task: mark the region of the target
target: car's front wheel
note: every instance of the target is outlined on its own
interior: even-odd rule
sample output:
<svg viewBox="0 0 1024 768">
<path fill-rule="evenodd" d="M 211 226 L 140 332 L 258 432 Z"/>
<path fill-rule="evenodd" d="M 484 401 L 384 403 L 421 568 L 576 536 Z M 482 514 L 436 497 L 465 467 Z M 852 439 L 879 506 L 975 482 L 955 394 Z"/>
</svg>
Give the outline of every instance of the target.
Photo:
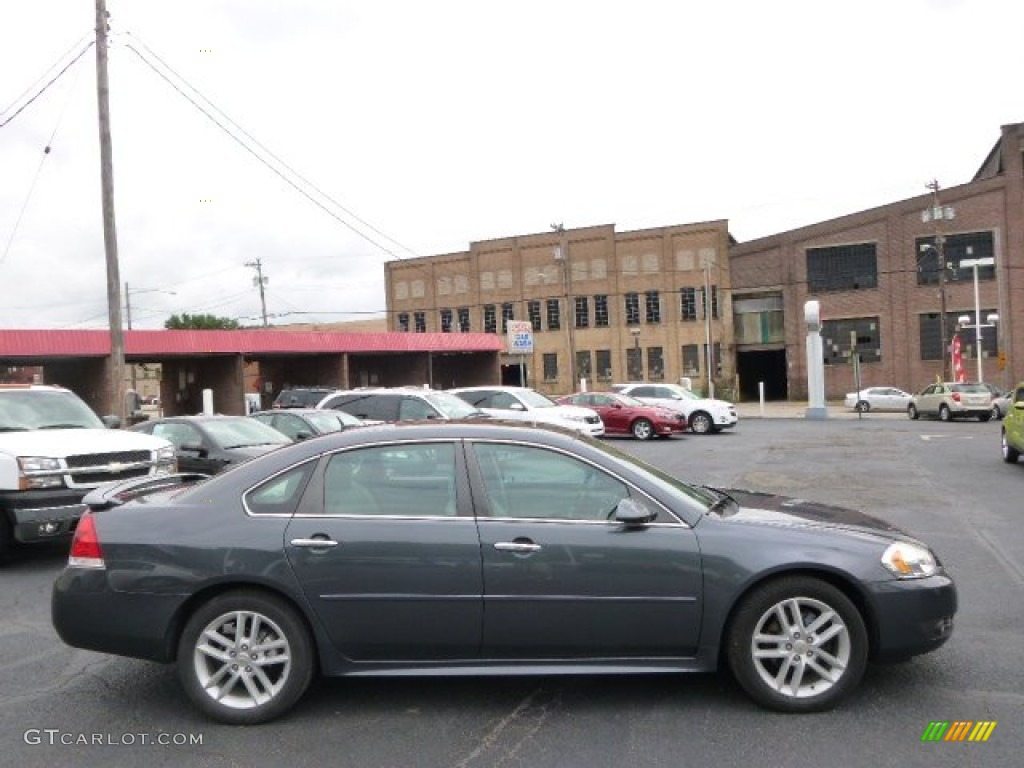
<svg viewBox="0 0 1024 768">
<path fill-rule="evenodd" d="M 1009 443 L 1006 433 L 1004 428 L 1001 435 L 1002 441 L 1002 452 L 1003 460 L 1008 463 L 1016 463 L 1020 456 L 1020 452 Z"/>
<path fill-rule="evenodd" d="M 908 417 L 912 420 L 916 420 L 919 418 L 919 414 L 918 410 L 914 404 L 910 404 L 907 409 Z"/>
<path fill-rule="evenodd" d="M 856 687 L 865 670 L 868 652 L 868 636 L 862 616 L 849 598 L 835 586 L 811 577 L 793 576 L 778 579 L 758 587 L 743 600 L 734 614 L 727 637 L 727 658 L 737 681 L 756 702 L 768 708 L 786 712 L 811 712 L 831 708 Z"/>
<path fill-rule="evenodd" d="M 691 430 L 696 434 L 707 434 L 713 431 L 714 423 L 709 414 L 701 411 L 698 411 L 691 414 L 689 421 Z"/>
<path fill-rule="evenodd" d="M 222 594 L 201 605 L 188 620 L 179 642 L 177 658 L 177 671 L 185 691 L 197 706 L 210 717 L 229 724 L 255 724 L 268 721 L 284 713 L 298 700 L 308 687 L 313 674 L 313 650 L 309 632 L 298 613 L 280 598 L 254 591 L 236 591 Z"/>
<path fill-rule="evenodd" d="M 940 421 L 948 422 L 952 420 L 952 414 L 948 406 L 944 404 L 940 406 L 938 414 Z"/>
<path fill-rule="evenodd" d="M 631 426 L 631 431 L 634 437 L 639 440 L 648 440 L 654 436 L 654 428 L 652 422 L 645 418 L 639 418 L 634 421 Z"/>
<path fill-rule="evenodd" d="M 869 412 L 871 408 L 870 404 L 866 401 L 860 401 L 856 404 L 855 408 L 856 412 L 865 413 Z"/>
</svg>

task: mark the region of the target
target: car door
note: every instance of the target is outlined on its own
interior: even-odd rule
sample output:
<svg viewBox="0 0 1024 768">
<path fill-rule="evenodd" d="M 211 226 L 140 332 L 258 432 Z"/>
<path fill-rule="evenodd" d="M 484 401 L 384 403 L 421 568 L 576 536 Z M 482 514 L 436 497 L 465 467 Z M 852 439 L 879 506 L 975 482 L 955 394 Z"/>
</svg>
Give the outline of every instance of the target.
<svg viewBox="0 0 1024 768">
<path fill-rule="evenodd" d="M 285 534 L 286 555 L 311 607 L 340 652 L 353 661 L 430 661 L 477 658 L 479 652 L 482 617 L 482 577 L 479 538 L 470 503 L 460 443 L 451 441 L 393 444 L 352 449 L 325 456 Z"/>
<path fill-rule="evenodd" d="M 654 507 L 654 503 L 610 472 L 578 458 L 544 446 L 479 441 L 472 443 L 471 475 L 478 512 L 484 584 L 483 656 L 494 659 L 612 658 L 617 657 L 687 656 L 695 653 L 699 636 L 701 608 L 701 565 L 694 532 L 661 509 L 656 525 L 628 526 L 609 519 L 622 498 L 636 498 Z"/>
<path fill-rule="evenodd" d="M 615 398 L 601 394 L 591 394 L 586 396 L 586 401 L 577 404 L 594 409 L 597 412 L 605 426 L 606 432 L 623 433 L 629 430 L 629 411 L 622 407 Z"/>
</svg>

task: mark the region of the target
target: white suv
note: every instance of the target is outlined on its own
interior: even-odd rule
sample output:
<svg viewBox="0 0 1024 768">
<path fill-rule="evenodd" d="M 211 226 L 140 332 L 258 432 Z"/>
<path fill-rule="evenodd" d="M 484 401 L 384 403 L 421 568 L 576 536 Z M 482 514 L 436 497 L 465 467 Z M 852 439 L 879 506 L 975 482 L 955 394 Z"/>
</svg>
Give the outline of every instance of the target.
<svg viewBox="0 0 1024 768">
<path fill-rule="evenodd" d="M 575 431 L 593 437 L 604 436 L 605 428 L 600 416 L 593 409 L 560 404 L 530 388 L 507 386 L 481 386 L 452 389 L 447 391 L 494 418 L 551 424 Z"/>
<path fill-rule="evenodd" d="M 696 434 L 708 434 L 735 426 L 738 421 L 738 417 L 734 404 L 720 400 L 700 397 L 685 387 L 675 384 L 630 383 L 613 385 L 612 390 L 635 397 L 643 402 L 671 409 L 683 413 L 686 417 L 691 430 Z"/>
</svg>

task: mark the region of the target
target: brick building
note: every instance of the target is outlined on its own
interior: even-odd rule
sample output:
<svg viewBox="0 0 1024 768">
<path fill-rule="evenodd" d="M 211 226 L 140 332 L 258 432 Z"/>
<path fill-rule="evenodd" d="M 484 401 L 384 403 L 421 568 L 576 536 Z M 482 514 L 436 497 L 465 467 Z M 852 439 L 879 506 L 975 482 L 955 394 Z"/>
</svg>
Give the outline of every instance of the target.
<svg viewBox="0 0 1024 768">
<path fill-rule="evenodd" d="M 735 330 L 736 365 L 743 397 L 756 396 L 757 381 L 765 381 L 773 394 L 801 400 L 807 396 L 803 303 L 812 298 L 822 303 L 826 398 L 836 398 L 855 388 L 851 355 L 854 343 L 861 360 L 861 385 L 889 385 L 915 391 L 938 376 L 951 377 L 949 353 L 943 372 L 943 346 L 950 347 L 955 336 L 960 345 L 967 379 L 977 379 L 976 324 L 982 325 L 981 358 L 984 379 L 1005 387 L 1024 377 L 1024 132 L 1024 124 L 1004 125 L 999 139 L 970 183 L 733 246 L 729 260 Z M 974 269 L 960 262 L 992 258 L 995 264 L 977 268 L 981 321 L 975 318 Z M 968 328 L 958 327 L 961 317 L 969 317 Z M 988 324 L 989 315 L 998 315 L 998 322 Z M 945 308 L 945 330 L 940 321 Z"/>
<path fill-rule="evenodd" d="M 392 330 L 414 332 L 483 332 L 504 334 L 509 320 L 529 321 L 533 331 L 533 354 L 501 356 L 503 382 L 518 383 L 522 374 L 528 385 L 552 394 L 573 392 L 584 378 L 592 390 L 606 387 L 615 380 L 675 381 L 690 376 L 695 388 L 706 388 L 709 358 L 716 385 L 730 391 L 734 378 L 729 276 L 727 256 L 731 240 L 724 220 L 627 232 L 616 232 L 614 225 L 562 230 L 471 243 L 467 252 L 389 262 L 385 265 L 388 315 Z M 473 382 L 454 381 L 445 386 Z"/>
</svg>

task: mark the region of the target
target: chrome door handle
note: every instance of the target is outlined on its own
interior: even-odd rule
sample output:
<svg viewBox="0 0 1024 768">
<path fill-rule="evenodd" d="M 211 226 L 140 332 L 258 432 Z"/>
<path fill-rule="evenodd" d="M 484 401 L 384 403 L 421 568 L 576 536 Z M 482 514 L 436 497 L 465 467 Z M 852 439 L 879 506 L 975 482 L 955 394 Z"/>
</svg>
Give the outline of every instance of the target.
<svg viewBox="0 0 1024 768">
<path fill-rule="evenodd" d="M 290 545 L 294 547 L 311 548 L 329 548 L 338 546 L 340 542 L 327 538 L 295 538 L 290 541 Z"/>
<path fill-rule="evenodd" d="M 542 549 L 541 545 L 525 542 L 514 542 L 497 542 L 493 545 L 496 550 L 505 552 L 526 553 L 539 551 Z"/>
</svg>

